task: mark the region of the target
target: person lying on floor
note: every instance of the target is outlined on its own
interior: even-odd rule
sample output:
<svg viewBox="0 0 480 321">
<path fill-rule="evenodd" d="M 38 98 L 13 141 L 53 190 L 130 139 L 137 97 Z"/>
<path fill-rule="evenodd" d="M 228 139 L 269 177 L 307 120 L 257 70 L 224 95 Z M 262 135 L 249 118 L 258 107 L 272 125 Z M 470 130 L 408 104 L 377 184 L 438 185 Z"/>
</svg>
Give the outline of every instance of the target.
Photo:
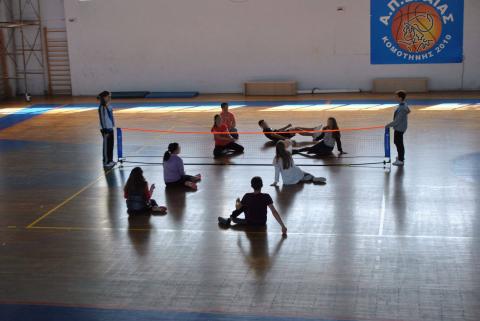
<svg viewBox="0 0 480 321">
<path fill-rule="evenodd" d="M 258 123 L 267 138 L 275 143 L 279 141 L 280 141 L 288 140 L 292 138 L 297 134 L 293 132 L 291 133 L 288 132 L 293 131 L 292 125 L 290 124 L 278 129 L 272 129 L 265 120 L 261 119 Z"/>
<path fill-rule="evenodd" d="M 221 226 L 230 227 L 232 222 L 237 226 L 258 227 L 262 227 L 266 226 L 267 220 L 267 208 L 270 208 L 272 214 L 281 227 L 283 236 L 287 236 L 287 229 L 280 215 L 273 204 L 273 201 L 270 195 L 262 192 L 263 182 L 261 177 L 256 176 L 251 179 L 251 186 L 254 190 L 253 193 L 248 193 L 243 196 L 242 200 L 238 199 L 236 201 L 236 208 L 232 213 L 229 218 L 218 217 L 218 221 Z M 246 218 L 241 218 L 237 217 L 243 212 Z"/>
</svg>

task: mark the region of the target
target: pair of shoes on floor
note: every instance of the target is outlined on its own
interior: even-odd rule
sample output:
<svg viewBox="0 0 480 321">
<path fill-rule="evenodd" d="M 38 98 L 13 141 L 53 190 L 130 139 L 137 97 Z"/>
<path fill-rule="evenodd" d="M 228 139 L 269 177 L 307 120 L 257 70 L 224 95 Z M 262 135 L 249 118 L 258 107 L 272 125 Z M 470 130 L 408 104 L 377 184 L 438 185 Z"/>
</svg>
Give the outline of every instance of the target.
<svg viewBox="0 0 480 321">
<path fill-rule="evenodd" d="M 392 165 L 402 167 L 400 166 L 404 166 L 404 161 L 401 161 L 397 158 L 395 162 L 392 163 Z"/>
<path fill-rule="evenodd" d="M 325 177 L 314 177 L 312 181 L 314 182 L 312 183 L 319 184 L 326 184 L 327 180 Z"/>
<path fill-rule="evenodd" d="M 112 167 L 116 165 L 117 163 L 113 161 L 106 163 L 104 163 L 104 167 Z"/>
<path fill-rule="evenodd" d="M 164 206 L 154 206 L 153 208 L 152 206 L 152 211 L 158 213 L 165 213 L 167 212 L 167 208 Z"/>
<path fill-rule="evenodd" d="M 222 217 L 218 217 L 218 221 L 219 225 L 223 226 L 228 227 L 231 225 L 231 220 L 230 218 L 226 219 Z"/>
</svg>

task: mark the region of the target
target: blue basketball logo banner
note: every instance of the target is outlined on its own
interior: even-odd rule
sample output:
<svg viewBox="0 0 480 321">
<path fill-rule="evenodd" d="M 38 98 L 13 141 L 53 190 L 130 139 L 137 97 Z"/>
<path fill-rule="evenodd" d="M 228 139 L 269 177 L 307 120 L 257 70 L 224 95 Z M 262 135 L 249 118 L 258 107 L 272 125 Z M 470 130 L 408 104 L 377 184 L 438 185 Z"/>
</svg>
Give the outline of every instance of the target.
<svg viewBox="0 0 480 321">
<path fill-rule="evenodd" d="M 371 64 L 418 64 L 441 63 L 461 63 L 463 59 L 464 0 L 371 0 Z"/>
</svg>

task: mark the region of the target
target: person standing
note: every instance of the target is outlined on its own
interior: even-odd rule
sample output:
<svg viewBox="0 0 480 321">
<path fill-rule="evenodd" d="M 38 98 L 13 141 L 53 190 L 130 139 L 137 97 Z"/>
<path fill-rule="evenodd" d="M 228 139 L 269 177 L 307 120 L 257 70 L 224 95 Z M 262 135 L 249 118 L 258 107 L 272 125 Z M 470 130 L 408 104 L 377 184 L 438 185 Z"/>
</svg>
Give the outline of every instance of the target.
<svg viewBox="0 0 480 321">
<path fill-rule="evenodd" d="M 399 102 L 398 106 L 394 113 L 394 120 L 390 123 L 386 125 L 386 128 L 394 127 L 394 144 L 396 145 L 398 156 L 395 162 L 392 163 L 392 165 L 397 166 L 404 166 L 405 158 L 405 150 L 403 137 L 408 127 L 408 114 L 411 112 L 406 102 L 407 92 L 400 90 L 395 93 Z"/>
<path fill-rule="evenodd" d="M 116 164 L 113 160 L 114 138 L 114 131 L 115 123 L 112 106 L 110 105 L 111 99 L 111 93 L 108 91 L 102 91 L 96 98 L 100 100 L 100 104 L 98 110 L 100 125 L 100 129 L 103 139 L 103 164 L 105 168 L 111 168 Z"/>
</svg>

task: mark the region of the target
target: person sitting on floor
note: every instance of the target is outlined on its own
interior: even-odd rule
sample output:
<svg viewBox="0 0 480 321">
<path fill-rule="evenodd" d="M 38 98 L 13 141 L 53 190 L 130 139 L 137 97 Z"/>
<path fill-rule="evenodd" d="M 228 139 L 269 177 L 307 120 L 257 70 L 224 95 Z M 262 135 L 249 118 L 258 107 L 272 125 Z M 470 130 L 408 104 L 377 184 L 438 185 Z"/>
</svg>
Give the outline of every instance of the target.
<svg viewBox="0 0 480 321">
<path fill-rule="evenodd" d="M 229 112 L 229 104 L 225 102 L 221 104 L 221 107 L 222 111 L 220 115 L 221 117 L 222 123 L 226 125 L 231 136 L 235 139 L 239 139 L 238 131 L 236 127 L 236 122 L 235 117 L 233 113 Z"/>
<path fill-rule="evenodd" d="M 183 161 L 179 156 L 181 149 L 179 143 L 169 143 L 168 150 L 164 153 L 163 164 L 164 180 L 167 187 L 181 186 L 185 186 L 194 190 L 197 190 L 197 184 L 195 184 L 201 180 L 201 176 L 202 175 L 198 174 L 194 176 L 186 175 L 184 169 L 184 165 Z"/>
<path fill-rule="evenodd" d="M 292 151 L 292 154 L 299 154 L 301 153 L 314 154 L 317 156 L 326 156 L 332 154 L 334 148 L 336 143 L 340 155 L 347 154 L 342 150 L 341 136 L 339 128 L 336 119 L 332 117 L 329 117 L 327 122 L 327 126 L 323 127 L 321 134 L 316 138 L 313 139 L 319 142 L 313 146 L 299 149 Z"/>
<path fill-rule="evenodd" d="M 131 172 L 124 189 L 124 195 L 129 215 L 133 215 L 150 214 L 151 211 L 165 213 L 167 208 L 163 206 L 159 206 L 155 200 L 151 198 L 156 186 L 152 184 L 149 189 L 148 184 L 143 175 L 143 170 L 139 167 L 135 167 Z"/>
<path fill-rule="evenodd" d="M 210 131 L 214 134 L 215 146 L 213 153 L 215 158 L 217 158 L 225 154 L 230 151 L 234 153 L 239 154 L 244 152 L 244 147 L 236 143 L 234 138 L 229 134 L 229 130 L 226 124 L 222 123 L 221 115 L 214 115 L 214 124 Z"/>
<path fill-rule="evenodd" d="M 325 183 L 326 179 L 323 177 L 315 177 L 310 174 L 305 172 L 295 165 L 294 161 L 290 153 L 286 148 L 284 141 L 279 141 L 276 145 L 276 156 L 274 157 L 273 164 L 275 168 L 275 182 L 270 186 L 277 186 L 279 181 L 279 177 L 281 173 L 284 186 L 285 185 L 293 185 L 303 182 Z"/>
<path fill-rule="evenodd" d="M 274 206 L 273 201 L 270 195 L 262 192 L 261 191 L 263 184 L 261 177 L 256 176 L 251 179 L 251 186 L 255 192 L 251 193 L 248 193 L 243 196 L 242 200 L 238 199 L 236 201 L 236 208 L 228 219 L 218 217 L 219 225 L 229 227 L 233 221 L 237 226 L 260 227 L 265 227 L 267 220 L 267 207 L 271 209 L 272 214 L 281 227 L 283 236 L 287 236 L 287 229 L 280 215 Z M 245 217 L 244 219 L 238 218 L 241 213 L 244 213 Z"/>
</svg>

